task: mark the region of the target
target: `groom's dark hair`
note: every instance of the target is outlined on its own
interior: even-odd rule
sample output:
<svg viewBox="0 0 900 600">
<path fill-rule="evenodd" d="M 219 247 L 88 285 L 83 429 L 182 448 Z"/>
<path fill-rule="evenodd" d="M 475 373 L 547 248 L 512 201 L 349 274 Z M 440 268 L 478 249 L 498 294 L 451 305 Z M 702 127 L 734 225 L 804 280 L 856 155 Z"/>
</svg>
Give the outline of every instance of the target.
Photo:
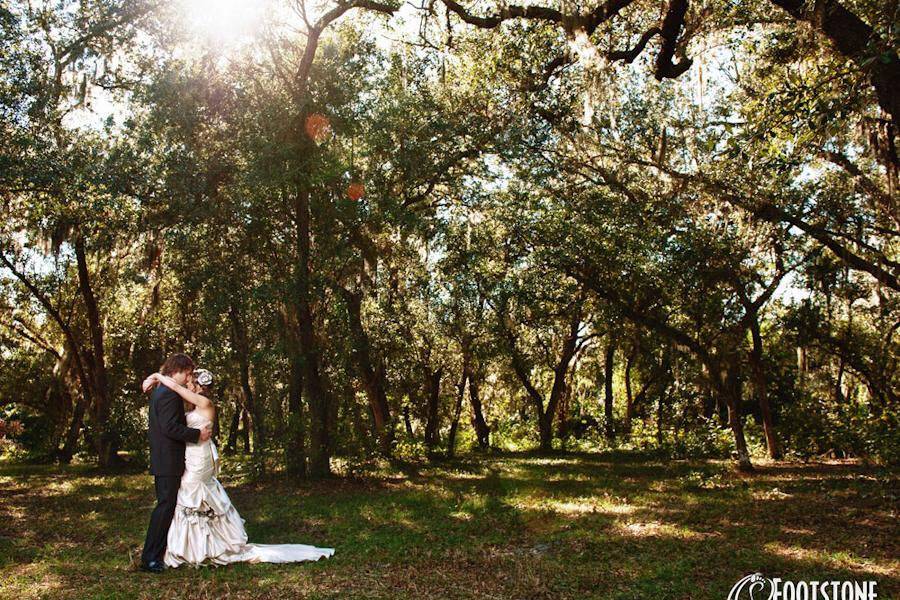
<svg viewBox="0 0 900 600">
<path fill-rule="evenodd" d="M 188 355 L 181 353 L 175 353 L 168 357 L 161 367 L 160 369 L 160 373 L 167 376 L 186 371 L 193 371 L 195 367 L 193 360 Z"/>
</svg>

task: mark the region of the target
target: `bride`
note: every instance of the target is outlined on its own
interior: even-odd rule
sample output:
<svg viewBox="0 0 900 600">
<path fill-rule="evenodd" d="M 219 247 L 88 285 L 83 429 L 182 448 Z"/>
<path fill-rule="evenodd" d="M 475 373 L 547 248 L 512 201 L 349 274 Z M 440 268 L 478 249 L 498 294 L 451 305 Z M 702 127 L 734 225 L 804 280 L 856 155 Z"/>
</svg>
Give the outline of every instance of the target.
<svg viewBox="0 0 900 600">
<path fill-rule="evenodd" d="M 167 567 L 176 567 L 183 564 L 194 566 L 207 565 L 223 565 L 235 562 L 261 562 L 278 563 L 315 560 L 333 555 L 335 549 L 299 544 L 261 544 L 249 543 L 243 520 L 236 510 L 218 479 L 219 469 L 219 457 L 213 439 L 203 442 L 186 444 L 185 467 L 177 497 L 176 509 L 168 534 L 164 562 Z M 145 393 L 159 383 L 178 393 L 192 408 L 186 415 L 187 427 L 200 428 L 215 420 L 215 406 L 209 397 L 213 376 L 208 370 L 198 369 L 184 387 L 169 377 L 156 372 L 142 383 Z"/>
</svg>

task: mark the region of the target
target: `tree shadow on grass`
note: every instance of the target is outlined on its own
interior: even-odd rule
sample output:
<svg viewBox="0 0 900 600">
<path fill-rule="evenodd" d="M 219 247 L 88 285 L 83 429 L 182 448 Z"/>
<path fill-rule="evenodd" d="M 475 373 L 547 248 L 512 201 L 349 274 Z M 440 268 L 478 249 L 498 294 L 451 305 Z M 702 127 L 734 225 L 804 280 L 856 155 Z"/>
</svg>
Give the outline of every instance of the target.
<svg viewBox="0 0 900 600">
<path fill-rule="evenodd" d="M 603 457 L 545 460 L 522 455 L 423 466 L 406 478 L 345 480 L 300 484 L 275 479 L 225 487 L 246 522 L 250 541 L 265 543 L 308 543 L 336 548 L 335 557 L 314 565 L 236 565 L 218 569 L 178 569 L 156 578 L 133 570 L 126 557 L 142 540 L 153 502 L 151 477 L 128 475 L 100 478 L 77 471 L 60 473 L 50 469 L 0 469 L 0 509 L 9 526 L 0 532 L 0 568 L 9 571 L 12 589 L 34 592 L 42 586 L 54 596 L 178 596 L 185 587 L 214 597 L 232 591 L 248 597 L 417 598 L 722 598 L 741 576 L 758 571 L 787 579 L 877 579 L 882 598 L 898 591 L 895 500 L 896 475 L 888 471 L 808 466 L 773 467 L 746 479 L 717 463 L 611 463 Z"/>
</svg>

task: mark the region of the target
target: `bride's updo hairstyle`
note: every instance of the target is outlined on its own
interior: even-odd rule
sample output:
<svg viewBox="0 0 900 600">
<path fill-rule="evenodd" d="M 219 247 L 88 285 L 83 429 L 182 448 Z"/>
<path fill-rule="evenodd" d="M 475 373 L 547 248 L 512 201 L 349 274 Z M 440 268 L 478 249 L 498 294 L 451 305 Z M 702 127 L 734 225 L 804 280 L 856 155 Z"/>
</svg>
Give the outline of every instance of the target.
<svg viewBox="0 0 900 600">
<path fill-rule="evenodd" d="M 200 393 L 204 396 L 209 397 L 214 381 L 212 373 L 206 369 L 200 368 L 193 371 L 194 380 L 200 389 Z"/>
</svg>

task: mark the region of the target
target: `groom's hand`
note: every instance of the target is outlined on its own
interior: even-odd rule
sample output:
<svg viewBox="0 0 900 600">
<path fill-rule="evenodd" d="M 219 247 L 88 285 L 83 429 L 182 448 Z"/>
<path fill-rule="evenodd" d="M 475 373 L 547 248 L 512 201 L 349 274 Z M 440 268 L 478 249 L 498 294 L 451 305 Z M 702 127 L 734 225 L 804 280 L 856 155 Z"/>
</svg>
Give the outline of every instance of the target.
<svg viewBox="0 0 900 600">
<path fill-rule="evenodd" d="M 211 428 L 206 424 L 201 430 L 199 441 L 204 442 L 202 441 L 206 441 L 211 438 L 212 433 Z"/>
</svg>

